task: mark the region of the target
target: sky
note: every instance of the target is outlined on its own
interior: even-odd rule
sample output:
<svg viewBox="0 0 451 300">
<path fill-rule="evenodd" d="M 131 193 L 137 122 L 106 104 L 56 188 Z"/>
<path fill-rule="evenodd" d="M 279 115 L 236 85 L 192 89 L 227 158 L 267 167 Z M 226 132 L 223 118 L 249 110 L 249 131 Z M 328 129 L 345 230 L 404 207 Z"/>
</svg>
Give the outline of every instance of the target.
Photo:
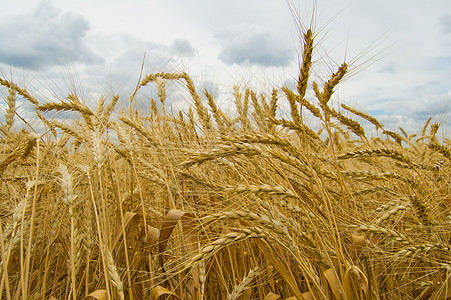
<svg viewBox="0 0 451 300">
<path fill-rule="evenodd" d="M 336 90 L 333 104 L 344 103 L 376 116 L 387 129 L 398 132 L 398 126 L 410 133 L 420 132 L 428 117 L 442 124 L 441 134 L 448 138 L 451 124 L 451 0 L 418 1 L 400 0 L 365 1 L 361 0 L 290 0 L 290 4 L 297 13 L 294 18 L 286 0 L 195 0 L 175 1 L 133 0 L 129 1 L 81 0 L 76 1 L 58 0 L 19 0 L 3 2 L 0 12 L 0 76 L 13 81 L 50 101 L 53 96 L 61 98 L 75 88 L 83 93 L 83 98 L 89 105 L 102 95 L 118 94 L 125 104 L 138 80 L 142 63 L 144 75 L 157 72 L 186 72 L 192 76 L 199 90 L 205 88 L 211 91 L 225 111 L 231 106 L 233 83 L 267 93 L 274 87 L 293 86 L 299 67 L 299 56 L 302 51 L 299 35 L 299 19 L 304 27 L 312 25 L 315 33 L 315 49 L 312 79 L 321 84 L 345 61 L 349 64 L 350 72 Z M 186 109 L 188 96 L 181 91 L 183 87 L 169 84 L 170 104 L 176 109 Z M 145 87 L 141 92 L 143 99 L 155 92 L 153 87 Z M 288 107 L 280 105 L 280 116 L 289 116 Z M 4 99 L 5 89 L 0 89 L 0 97 Z M 308 99 L 316 103 L 310 91 Z"/>
</svg>

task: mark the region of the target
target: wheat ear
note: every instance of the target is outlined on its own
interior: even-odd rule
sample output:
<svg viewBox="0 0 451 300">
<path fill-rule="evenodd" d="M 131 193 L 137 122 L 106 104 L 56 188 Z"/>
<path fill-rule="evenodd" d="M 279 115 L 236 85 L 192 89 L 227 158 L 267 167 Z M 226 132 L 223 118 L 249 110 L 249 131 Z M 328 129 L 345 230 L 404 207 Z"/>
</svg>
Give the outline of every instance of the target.
<svg viewBox="0 0 451 300">
<path fill-rule="evenodd" d="M 413 242 L 405 235 L 397 231 L 378 226 L 372 225 L 352 225 L 348 227 L 352 230 L 361 231 L 380 234 L 391 236 L 395 240 L 403 244 L 409 245 L 413 245 Z"/>
<path fill-rule="evenodd" d="M 432 143 L 428 144 L 428 147 L 438 152 L 444 156 L 449 160 L 451 161 L 451 152 L 450 148 L 444 145 L 441 145 L 437 143 Z"/>
<path fill-rule="evenodd" d="M 74 217 L 73 212 L 73 203 L 76 198 L 72 181 L 72 176 L 68 173 L 66 165 L 59 165 L 59 171 L 62 175 L 61 182 L 61 186 L 64 192 L 63 203 L 68 207 L 70 219 L 71 236 L 70 251 L 70 271 L 71 277 L 72 295 L 74 300 L 77 298 L 76 287 L 76 283 L 75 279 L 76 273 L 75 263 L 76 265 L 75 242 Z"/>
<path fill-rule="evenodd" d="M 43 111 L 48 111 L 52 110 L 61 111 L 77 111 L 84 115 L 88 115 L 90 116 L 95 115 L 93 111 L 86 106 L 82 104 L 78 101 L 73 101 L 73 100 L 69 102 L 61 101 L 60 102 L 60 103 L 53 102 L 41 105 L 37 107 L 38 110 Z M 73 99 L 75 99 L 70 95 L 69 94 L 68 98 Z"/>
<path fill-rule="evenodd" d="M 384 128 L 383 133 L 386 134 L 394 139 L 395 139 L 396 142 L 401 145 L 402 141 L 405 140 L 402 136 L 395 132 L 387 130 L 385 130 Z"/>
<path fill-rule="evenodd" d="M 31 188 L 37 183 L 33 181 L 31 181 L 26 184 L 27 188 L 27 192 L 25 197 L 16 205 L 12 213 L 12 217 L 11 222 L 6 223 L 3 235 L 3 240 L 2 242 L 5 246 L 4 250 L 5 254 L 5 260 L 0 260 L 0 277 L 1 279 L 4 270 L 7 271 L 8 264 L 11 254 L 16 248 L 19 244 L 21 236 L 25 236 L 24 232 L 21 232 L 22 227 L 23 229 L 29 228 L 29 226 L 20 226 L 24 223 L 28 223 L 26 219 L 22 217 L 31 209 L 32 201 L 32 197 L 30 193 Z"/>
<path fill-rule="evenodd" d="M 138 88 L 146 86 L 148 83 L 157 81 L 158 78 L 169 80 L 178 80 L 184 78 L 184 74 L 176 73 L 169 73 L 161 72 L 159 73 L 149 74 L 145 76 L 144 80 L 143 78 L 138 87 Z"/>
<path fill-rule="evenodd" d="M 106 251 L 107 255 L 107 263 L 108 277 L 110 281 L 115 287 L 120 299 L 123 300 L 125 299 L 124 293 L 124 289 L 123 284 L 116 267 L 111 251 L 107 250 L 109 251 Z"/>
<path fill-rule="evenodd" d="M 84 142 L 85 140 L 85 138 L 82 133 L 81 133 L 72 126 L 67 125 L 63 123 L 59 122 L 55 120 L 51 120 L 49 121 L 48 122 L 49 126 L 59 128 L 64 132 L 69 135 L 73 137 L 78 141 L 80 142 Z"/>
<path fill-rule="evenodd" d="M 12 82 L 4 79 L 0 78 L 0 85 L 2 85 L 8 88 L 9 89 L 14 89 L 17 93 L 23 97 L 31 103 L 35 105 L 38 105 L 38 101 L 25 90 L 27 89 L 23 89 L 18 86 Z"/>
<path fill-rule="evenodd" d="M 196 90 L 193 82 L 191 78 L 185 73 L 183 73 L 183 78 L 185 79 L 188 90 L 194 102 L 196 111 L 199 119 L 205 131 L 210 131 L 211 127 L 211 121 L 210 116 L 208 113 L 208 111 L 202 103 L 201 99 Z"/>
<path fill-rule="evenodd" d="M 257 276 L 261 274 L 260 269 L 258 266 L 257 268 L 251 269 L 246 276 L 242 279 L 240 283 L 234 286 L 233 290 L 227 295 L 227 300 L 235 300 L 239 299 L 240 295 L 248 289 L 250 288 L 250 284 Z"/>
<path fill-rule="evenodd" d="M 14 118 L 16 111 L 16 91 L 13 89 L 9 89 L 9 93 L 6 101 L 7 107 L 5 117 L 5 125 L 7 130 L 10 130 L 14 122 Z"/>
<path fill-rule="evenodd" d="M 334 109 L 329 109 L 330 114 L 337 119 L 350 130 L 355 134 L 361 138 L 365 138 L 365 132 L 363 128 L 358 122 L 351 119 L 345 116 L 338 112 Z"/>
<path fill-rule="evenodd" d="M 312 30 L 308 29 L 304 36 L 304 47 L 302 57 L 302 65 L 301 65 L 297 88 L 300 98 L 304 98 L 306 93 L 309 78 L 310 74 L 310 69 L 312 65 L 313 44 L 314 40 Z"/>
<path fill-rule="evenodd" d="M 293 121 L 297 124 L 301 124 L 301 121 L 299 109 L 296 100 L 296 96 L 292 91 L 285 87 L 283 87 L 282 90 L 285 94 L 289 102 L 291 115 L 293 119 Z"/>
<path fill-rule="evenodd" d="M 396 253 L 397 258 L 398 257 L 407 257 L 423 252 L 437 251 L 448 254 L 449 255 L 451 251 L 451 246 L 445 243 L 426 243 L 424 244 L 420 244 L 411 246 L 401 250 Z"/>
<path fill-rule="evenodd" d="M 330 99 L 334 91 L 334 89 L 342 79 L 346 73 L 348 67 L 346 63 L 343 63 L 338 69 L 331 77 L 329 81 L 325 84 L 321 99 L 319 99 L 322 104 L 325 106 Z"/>
<path fill-rule="evenodd" d="M 433 224 L 432 220 L 429 216 L 429 211 L 425 202 L 425 201 L 413 195 L 409 197 L 409 199 L 415 211 L 421 222 L 424 226 L 429 226 Z"/>
<path fill-rule="evenodd" d="M 235 143 L 231 145 L 223 145 L 215 149 L 199 153 L 194 157 L 181 163 L 181 167 L 189 167 L 195 164 L 199 164 L 209 160 L 221 157 L 225 157 L 238 154 L 253 155 L 261 154 L 262 150 L 257 146 L 245 143 Z"/>
<path fill-rule="evenodd" d="M 370 157 L 380 156 L 387 157 L 403 162 L 409 165 L 413 165 L 412 164 L 411 160 L 406 157 L 400 152 L 393 149 L 381 148 L 378 149 L 362 150 L 351 152 L 346 153 L 338 156 L 337 158 L 340 160 L 345 159 L 357 158 Z"/>
<path fill-rule="evenodd" d="M 383 125 L 374 117 L 361 111 L 359 111 L 355 109 L 344 104 L 341 104 L 341 108 L 342 107 L 347 110 L 354 114 L 363 118 L 370 122 L 376 126 L 376 130 L 383 128 Z"/>
<path fill-rule="evenodd" d="M 233 232 L 223 235 L 219 238 L 210 244 L 205 246 L 184 265 L 183 270 L 189 270 L 198 265 L 202 261 L 214 255 L 219 250 L 232 244 L 246 239 L 253 238 L 261 238 L 266 237 L 262 230 L 256 227 L 251 228 L 246 228 Z"/>
<path fill-rule="evenodd" d="M 297 196 L 290 190 L 278 185 L 260 184 L 262 185 L 247 185 L 221 186 L 216 189 L 226 192 L 235 193 L 244 193 L 248 192 L 258 194 L 279 195 L 283 197 L 290 197 L 297 198 Z"/>
<path fill-rule="evenodd" d="M 212 95 L 205 89 L 204 93 L 207 99 L 209 105 L 213 114 L 213 116 L 217 125 L 218 129 L 218 131 L 222 134 L 226 133 L 226 128 L 225 123 L 223 119 L 223 115 L 222 111 L 218 108 L 214 100 Z"/>
</svg>

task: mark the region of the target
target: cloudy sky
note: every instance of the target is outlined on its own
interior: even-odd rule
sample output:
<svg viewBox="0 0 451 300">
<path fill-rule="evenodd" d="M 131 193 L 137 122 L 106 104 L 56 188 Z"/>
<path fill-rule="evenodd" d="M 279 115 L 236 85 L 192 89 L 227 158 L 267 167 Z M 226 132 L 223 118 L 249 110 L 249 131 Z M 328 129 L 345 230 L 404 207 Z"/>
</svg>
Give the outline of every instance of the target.
<svg viewBox="0 0 451 300">
<path fill-rule="evenodd" d="M 216 0 L 154 1 L 134 0 L 130 1 L 106 0 L 51 1 L 18 0 L 4 2 L 0 11 L 0 75 L 45 96 L 45 90 L 67 92 L 74 82 L 78 89 L 82 88 L 87 102 L 92 101 L 102 93 L 119 93 L 125 104 L 131 89 L 136 85 L 145 52 L 144 73 L 184 71 L 192 75 L 198 85 L 212 90 L 223 106 L 230 102 L 231 85 L 235 83 L 268 92 L 273 85 L 291 84 L 298 73 L 299 32 L 286 0 Z M 408 1 L 316 0 L 316 9 L 312 0 L 293 0 L 293 4 L 305 25 L 310 24 L 314 10 L 313 24 L 317 42 L 313 79 L 319 82 L 327 78 L 344 61 L 350 62 L 352 71 L 336 92 L 337 101 L 343 102 L 374 115 L 388 128 L 396 132 L 398 125 L 411 132 L 418 130 L 429 116 L 441 123 L 448 138 L 451 121 L 451 5 L 450 0 Z M 173 105 L 183 108 L 182 100 L 172 97 Z"/>
</svg>

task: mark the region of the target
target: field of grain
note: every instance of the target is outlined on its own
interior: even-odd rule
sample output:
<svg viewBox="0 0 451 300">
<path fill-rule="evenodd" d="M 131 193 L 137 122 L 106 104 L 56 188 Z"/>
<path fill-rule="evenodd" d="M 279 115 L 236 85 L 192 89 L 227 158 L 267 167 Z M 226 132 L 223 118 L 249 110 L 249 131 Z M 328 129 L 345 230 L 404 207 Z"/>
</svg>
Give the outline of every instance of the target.
<svg viewBox="0 0 451 300">
<path fill-rule="evenodd" d="M 329 100 L 349 69 L 345 62 L 327 79 L 319 83 L 310 80 L 314 35 L 310 29 L 303 34 L 302 60 L 296 90 L 278 86 L 268 91 L 256 91 L 236 86 L 233 91 L 236 114 L 223 112 L 208 91 L 198 91 L 187 73 L 160 73 L 147 75 L 140 82 L 127 107 L 116 107 L 120 97 L 101 97 L 92 108 L 75 94 L 50 102 L 31 95 L 26 89 L 3 77 L 0 82 L 6 96 L 5 124 L 1 124 L 0 185 L 0 299 L 253 299 L 447 299 L 451 297 L 451 160 L 450 139 L 437 138 L 440 124 L 431 119 L 413 135 L 391 131 L 371 116 L 346 105 L 332 106 Z M 192 105 L 188 111 L 173 113 L 165 104 L 168 82 L 178 82 L 177 87 L 190 95 Z M 44 130 L 37 133 L 25 125 L 20 129 L 13 123 L 28 121 L 19 119 L 16 102 L 19 96 L 30 103 Z M 159 98 L 151 101 L 149 110 L 136 109 L 140 94 L 155 88 Z M 281 103 L 288 103 L 290 118 L 282 118 L 278 113 Z M 378 136 L 366 135 L 362 123 L 375 127 Z M 321 127 L 314 130 L 305 119 L 316 118 Z M 307 86 L 311 83 L 316 97 L 306 97 Z M 57 117 L 61 111 L 72 116 L 65 121 Z"/>
</svg>

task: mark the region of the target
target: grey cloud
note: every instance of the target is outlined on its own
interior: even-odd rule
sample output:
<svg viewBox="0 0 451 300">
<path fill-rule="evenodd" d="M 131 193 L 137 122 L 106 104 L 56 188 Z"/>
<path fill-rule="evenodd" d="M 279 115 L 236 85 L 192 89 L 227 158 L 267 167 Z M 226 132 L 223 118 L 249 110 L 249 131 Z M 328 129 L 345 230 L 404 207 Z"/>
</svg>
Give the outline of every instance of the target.
<svg viewBox="0 0 451 300">
<path fill-rule="evenodd" d="M 190 41 L 183 39 L 176 39 L 170 44 L 163 44 L 145 40 L 139 37 L 129 34 L 122 33 L 106 36 L 105 35 L 97 37 L 91 41 L 93 46 L 106 56 L 114 69 L 136 67 L 140 66 L 145 52 L 146 54 L 146 63 L 150 66 L 152 70 L 145 70 L 152 72 L 168 71 L 167 69 L 172 64 L 177 65 L 177 60 L 182 57 L 191 57 L 195 54 L 195 50 Z"/>
<path fill-rule="evenodd" d="M 0 48 L 0 62 L 11 65 L 28 69 L 39 70 L 47 69 L 56 65 L 63 65 L 69 61 L 74 62 L 81 62 L 87 64 L 100 64 L 104 63 L 103 59 L 88 48 L 84 42 L 84 38 L 90 27 L 89 22 L 82 16 L 74 13 L 68 12 L 61 13 L 58 9 L 49 2 L 40 2 L 36 7 L 32 13 L 12 16 L 0 20 L 0 38 L 3 42 Z"/>
<path fill-rule="evenodd" d="M 254 25 L 246 24 L 232 25 L 216 32 L 215 37 L 219 43 L 221 48 L 218 58 L 228 65 L 248 63 L 266 66 L 284 66 L 288 65 L 293 57 L 294 50 L 291 44 L 284 41 L 276 31 Z"/>
<path fill-rule="evenodd" d="M 398 63 L 391 61 L 389 61 L 383 66 L 379 69 L 379 72 L 382 73 L 386 73 L 395 74 L 398 70 L 400 66 Z"/>
<path fill-rule="evenodd" d="M 451 34 L 451 15 L 445 15 L 441 17 L 439 21 L 439 24 L 442 30 L 446 33 Z"/>
<path fill-rule="evenodd" d="M 189 57 L 193 57 L 195 53 L 195 49 L 194 48 L 191 44 L 189 40 L 180 38 L 175 40 L 174 41 L 170 47 L 172 51 L 182 54 L 184 56 Z"/>
<path fill-rule="evenodd" d="M 127 34 L 121 34 L 120 36 L 116 36 L 108 43 L 115 47 L 120 47 L 120 49 L 128 49 L 124 52 L 137 53 L 141 53 L 141 57 L 144 50 L 154 55 L 165 57 L 176 57 L 181 55 L 187 57 L 192 57 L 195 53 L 195 49 L 189 40 L 181 38 L 175 39 L 170 45 L 157 43 L 156 42 L 144 40 L 139 37 Z"/>
<path fill-rule="evenodd" d="M 421 96 L 421 93 L 429 93 L 434 91 L 435 89 L 440 88 L 441 88 L 441 83 L 437 80 L 431 80 L 424 84 L 413 86 L 409 89 L 412 91 L 420 96 Z"/>
</svg>

